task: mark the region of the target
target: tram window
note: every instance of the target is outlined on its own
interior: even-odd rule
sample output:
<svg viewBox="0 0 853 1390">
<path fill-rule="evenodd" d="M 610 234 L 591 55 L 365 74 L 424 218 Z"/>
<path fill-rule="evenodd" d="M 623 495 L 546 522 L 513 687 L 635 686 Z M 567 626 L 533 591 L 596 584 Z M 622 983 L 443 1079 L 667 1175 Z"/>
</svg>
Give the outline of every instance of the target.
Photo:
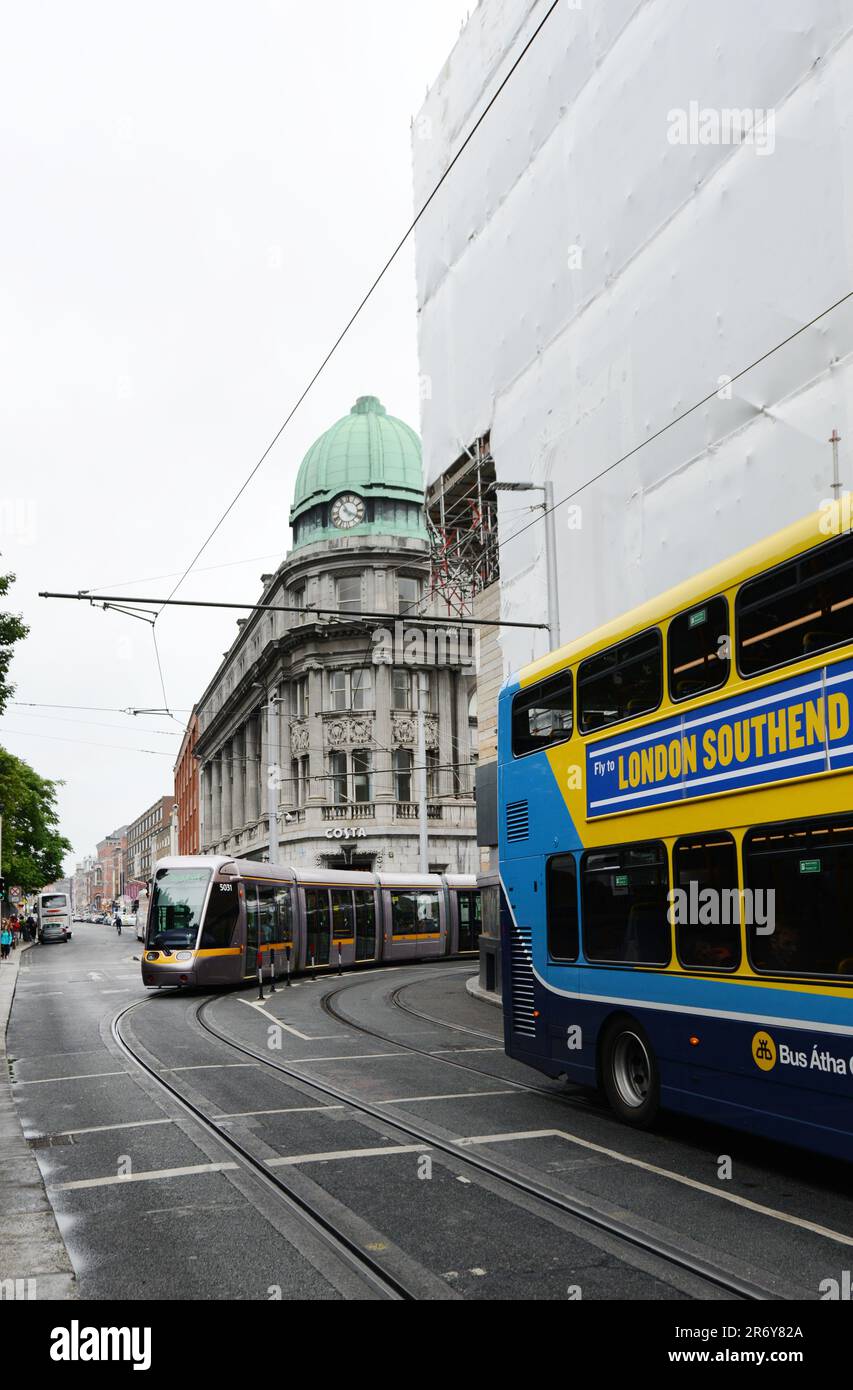
<svg viewBox="0 0 853 1390">
<path fill-rule="evenodd" d="M 738 667 L 741 673 L 747 676 L 807 658 L 814 654 L 853 641 L 853 536 L 846 535 L 808 552 L 766 574 L 744 583 L 738 594 L 736 607 Z"/>
<path fill-rule="evenodd" d="M 183 949 L 195 947 L 207 888 L 211 875 L 210 870 L 163 869 L 156 872 L 148 922 L 147 944 L 156 948 Z"/>
<path fill-rule="evenodd" d="M 674 617 L 669 626 L 667 643 L 670 698 L 674 701 L 684 700 L 718 688 L 727 680 L 730 667 L 728 632 L 728 607 L 725 597 L 719 596 Z"/>
<path fill-rule="evenodd" d="M 581 732 L 588 733 L 653 710 L 660 704 L 662 697 L 662 644 L 660 630 L 652 629 L 636 637 L 620 643 L 584 661 L 577 671 L 579 719 Z"/>
<path fill-rule="evenodd" d="M 277 938 L 276 888 L 274 884 L 259 884 L 257 889 L 258 893 L 259 923 L 259 944 L 263 946 L 272 944 Z"/>
<path fill-rule="evenodd" d="M 853 873 L 853 814 L 830 819 L 802 821 L 752 828 L 745 837 L 743 848 L 744 880 L 749 891 L 747 933 L 749 955 L 754 969 L 761 972 L 853 977 L 853 925 L 849 904 L 849 887 Z"/>
<path fill-rule="evenodd" d="M 518 757 L 566 740 L 571 737 L 573 724 L 572 673 L 567 670 L 515 695 L 512 704 L 512 753 Z"/>
<path fill-rule="evenodd" d="M 352 941 L 355 935 L 354 916 L 351 890 L 331 890 L 332 937 L 335 942 Z"/>
<path fill-rule="evenodd" d="M 577 960 L 579 945 L 578 899 L 577 888 L 577 864 L 572 854 L 554 856 L 548 861 L 546 882 L 547 886 L 547 919 L 548 949 L 550 957 L 555 960 L 572 961 Z"/>
<path fill-rule="evenodd" d="M 239 910 L 239 898 L 236 884 L 215 883 L 212 886 L 204 921 L 200 945 L 200 949 L 222 949 L 231 946 L 238 920 Z"/>
<path fill-rule="evenodd" d="M 673 888 L 671 913 L 675 927 L 676 950 L 679 961 L 684 967 L 706 969 L 736 969 L 741 960 L 740 919 L 736 847 L 732 836 L 723 832 L 680 838 L 673 848 Z"/>
<path fill-rule="evenodd" d="M 392 932 L 394 937 L 438 933 L 440 928 L 438 893 L 434 892 L 413 891 L 391 892 Z"/>
<path fill-rule="evenodd" d="M 668 917 L 668 872 L 665 846 L 660 842 L 652 841 L 587 852 L 583 857 L 581 871 L 584 952 L 588 960 L 665 965 L 671 958 L 670 929 Z"/>
</svg>

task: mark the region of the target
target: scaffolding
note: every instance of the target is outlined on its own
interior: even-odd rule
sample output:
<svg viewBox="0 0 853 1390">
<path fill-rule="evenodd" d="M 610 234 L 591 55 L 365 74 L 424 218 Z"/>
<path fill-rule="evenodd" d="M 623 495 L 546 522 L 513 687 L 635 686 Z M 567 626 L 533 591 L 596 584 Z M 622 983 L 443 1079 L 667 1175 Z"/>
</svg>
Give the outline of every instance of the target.
<svg viewBox="0 0 853 1390">
<path fill-rule="evenodd" d="M 439 479 L 428 488 L 425 501 L 427 522 L 431 545 L 430 564 L 430 587 L 432 595 L 446 605 L 448 616 L 470 616 L 476 595 L 499 580 L 499 560 L 495 466 L 488 433 L 474 442 Z"/>
</svg>

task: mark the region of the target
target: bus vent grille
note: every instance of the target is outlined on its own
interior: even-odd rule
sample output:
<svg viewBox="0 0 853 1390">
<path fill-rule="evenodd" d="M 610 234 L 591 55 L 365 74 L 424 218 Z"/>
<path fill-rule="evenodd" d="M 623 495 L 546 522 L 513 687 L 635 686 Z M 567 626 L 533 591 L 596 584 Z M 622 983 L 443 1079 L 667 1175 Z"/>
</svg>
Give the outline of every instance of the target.
<svg viewBox="0 0 853 1390">
<path fill-rule="evenodd" d="M 521 928 L 513 924 L 510 929 L 510 982 L 512 1006 L 511 1019 L 513 1032 L 533 1037 L 537 1034 L 534 1013 L 534 981 L 532 958 L 531 929 Z"/>
<path fill-rule="evenodd" d="M 525 800 L 508 803 L 506 809 L 507 841 L 513 842 L 528 840 L 529 832 L 529 803 Z"/>
</svg>

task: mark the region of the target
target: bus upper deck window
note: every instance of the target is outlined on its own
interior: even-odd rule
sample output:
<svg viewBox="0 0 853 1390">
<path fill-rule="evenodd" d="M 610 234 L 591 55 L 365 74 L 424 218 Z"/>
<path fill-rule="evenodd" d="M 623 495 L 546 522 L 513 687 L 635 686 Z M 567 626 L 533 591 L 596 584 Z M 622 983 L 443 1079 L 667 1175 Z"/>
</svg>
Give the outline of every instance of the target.
<svg viewBox="0 0 853 1390">
<path fill-rule="evenodd" d="M 582 733 L 588 733 L 653 710 L 662 702 L 662 642 L 660 630 L 655 628 L 611 647 L 582 662 L 578 670 L 579 727 Z"/>
<path fill-rule="evenodd" d="M 512 704 L 512 751 L 515 758 L 566 740 L 571 737 L 573 725 L 572 672 L 567 670 L 515 695 Z"/>
<path fill-rule="evenodd" d="M 726 682 L 730 667 L 728 632 L 728 606 L 725 598 L 720 596 L 706 601 L 700 605 L 677 615 L 670 623 L 668 634 L 668 662 L 670 698 L 674 701 L 684 700 L 718 688 Z"/>
<path fill-rule="evenodd" d="M 846 535 L 822 545 L 744 584 L 738 594 L 736 611 L 738 666 L 741 673 L 748 676 L 807 658 L 812 655 L 853 641 L 853 536 Z"/>
</svg>

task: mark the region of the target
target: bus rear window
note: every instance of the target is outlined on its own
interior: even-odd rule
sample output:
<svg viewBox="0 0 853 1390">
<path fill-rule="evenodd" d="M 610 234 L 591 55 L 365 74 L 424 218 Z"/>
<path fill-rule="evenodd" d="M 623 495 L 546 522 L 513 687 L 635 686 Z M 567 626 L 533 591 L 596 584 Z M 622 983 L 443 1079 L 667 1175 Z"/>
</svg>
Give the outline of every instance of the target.
<svg viewBox="0 0 853 1390">
<path fill-rule="evenodd" d="M 572 735 L 573 722 L 572 673 L 568 670 L 515 694 L 512 704 L 512 752 L 516 758 L 566 740 Z"/>
<path fill-rule="evenodd" d="M 812 655 L 853 641 L 853 536 L 847 535 L 828 543 L 744 584 L 738 593 L 736 610 L 738 666 L 741 673 L 748 676 L 808 658 Z"/>
<path fill-rule="evenodd" d="M 579 725 L 582 733 L 591 732 L 654 710 L 662 701 L 662 644 L 660 630 L 652 629 L 606 650 L 584 661 L 578 669 L 578 691 Z"/>
</svg>

